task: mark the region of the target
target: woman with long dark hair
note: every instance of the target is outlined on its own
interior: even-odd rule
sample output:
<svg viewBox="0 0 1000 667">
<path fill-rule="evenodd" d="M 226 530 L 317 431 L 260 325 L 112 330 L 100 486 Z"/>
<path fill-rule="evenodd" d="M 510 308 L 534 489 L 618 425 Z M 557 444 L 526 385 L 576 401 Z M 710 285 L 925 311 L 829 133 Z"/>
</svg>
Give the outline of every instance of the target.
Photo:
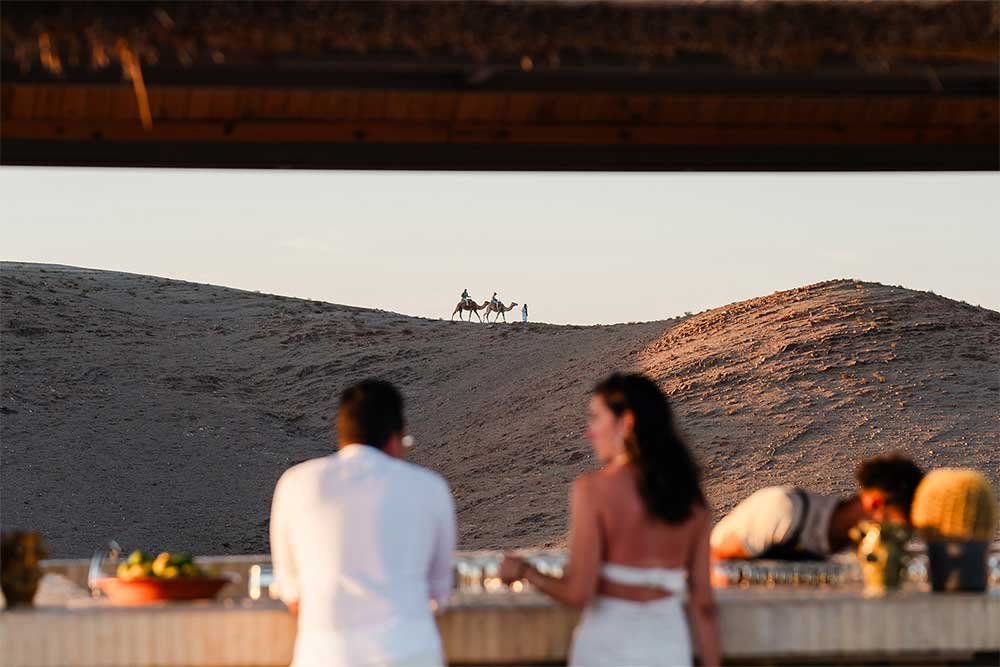
<svg viewBox="0 0 1000 667">
<path fill-rule="evenodd" d="M 709 576 L 709 541 L 711 518 L 700 485 L 698 467 L 675 429 L 667 398 L 653 381 L 639 374 L 614 374 L 597 385 L 590 401 L 587 436 L 603 468 L 579 477 L 572 486 L 568 566 L 562 579 L 543 575 L 518 556 L 507 556 L 501 565 L 501 576 L 507 583 L 523 579 L 561 603 L 584 609 L 572 646 L 569 665 L 580 667 L 666 665 L 692 665 L 688 616 L 694 623 L 701 665 L 719 665 L 720 657 L 716 609 Z"/>
</svg>

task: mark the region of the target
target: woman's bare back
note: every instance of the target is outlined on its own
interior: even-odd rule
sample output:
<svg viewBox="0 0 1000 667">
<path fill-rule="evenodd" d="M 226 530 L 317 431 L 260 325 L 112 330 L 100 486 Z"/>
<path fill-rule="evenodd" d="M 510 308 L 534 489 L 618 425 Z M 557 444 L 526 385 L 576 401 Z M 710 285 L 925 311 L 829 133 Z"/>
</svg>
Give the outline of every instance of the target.
<svg viewBox="0 0 1000 667">
<path fill-rule="evenodd" d="M 603 562 L 639 567 L 674 568 L 685 569 L 689 566 L 694 547 L 707 516 L 706 510 L 699 506 L 692 507 L 692 516 L 680 524 L 671 524 L 649 514 L 638 490 L 636 469 L 631 463 L 608 467 L 593 474 L 593 490 L 595 491 L 604 546 Z"/>
</svg>

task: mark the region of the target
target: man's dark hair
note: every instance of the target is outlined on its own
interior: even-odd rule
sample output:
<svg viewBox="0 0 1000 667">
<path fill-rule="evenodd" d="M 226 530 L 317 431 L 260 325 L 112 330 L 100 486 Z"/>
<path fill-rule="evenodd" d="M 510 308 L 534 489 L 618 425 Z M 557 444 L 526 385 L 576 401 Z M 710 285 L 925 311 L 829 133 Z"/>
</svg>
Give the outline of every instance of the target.
<svg viewBox="0 0 1000 667">
<path fill-rule="evenodd" d="M 900 508 L 909 514 L 915 491 L 925 473 L 908 458 L 899 454 L 890 454 L 870 458 L 861 462 L 857 468 L 855 476 L 861 488 L 877 489 L 886 493 L 886 503 Z"/>
<path fill-rule="evenodd" d="M 393 435 L 402 433 L 404 426 L 402 394 L 390 383 L 380 380 L 369 379 L 349 387 L 341 394 L 337 417 L 337 429 L 338 441 L 341 446 L 349 444 L 363 444 L 383 449 Z"/>
</svg>

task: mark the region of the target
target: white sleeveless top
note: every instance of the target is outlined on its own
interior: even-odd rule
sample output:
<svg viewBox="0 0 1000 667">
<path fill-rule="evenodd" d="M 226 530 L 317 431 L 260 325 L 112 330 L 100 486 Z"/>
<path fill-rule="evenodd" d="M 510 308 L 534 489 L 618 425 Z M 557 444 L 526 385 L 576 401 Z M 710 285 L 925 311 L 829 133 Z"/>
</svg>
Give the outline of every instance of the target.
<svg viewBox="0 0 1000 667">
<path fill-rule="evenodd" d="M 603 563 L 601 571 L 602 576 L 609 581 L 623 585 L 638 586 L 661 589 L 678 596 L 683 596 L 686 592 L 686 570 L 678 568 L 637 567 L 611 563 Z"/>
</svg>

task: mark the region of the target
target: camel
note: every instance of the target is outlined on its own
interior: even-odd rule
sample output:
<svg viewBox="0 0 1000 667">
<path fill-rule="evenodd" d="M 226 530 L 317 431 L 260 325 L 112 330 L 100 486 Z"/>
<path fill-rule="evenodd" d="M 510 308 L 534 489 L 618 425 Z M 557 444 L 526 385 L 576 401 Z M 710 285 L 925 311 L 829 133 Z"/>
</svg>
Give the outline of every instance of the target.
<svg viewBox="0 0 1000 667">
<path fill-rule="evenodd" d="M 472 313 L 473 311 L 482 323 L 482 318 L 479 314 L 479 309 L 487 308 L 491 303 L 487 300 L 481 305 L 476 304 L 475 302 L 470 299 L 467 301 L 460 301 L 456 306 L 451 317 L 452 322 L 455 314 L 458 313 L 462 321 L 462 311 L 471 311 L 469 317 L 469 321 L 471 321 Z"/>
<path fill-rule="evenodd" d="M 508 312 L 518 305 L 518 302 L 513 302 L 508 306 L 505 307 L 502 302 L 498 302 L 498 306 L 494 306 L 488 301 L 485 305 L 487 306 L 486 321 L 489 322 L 489 317 L 490 313 L 497 313 L 499 317 L 503 317 L 505 323 L 506 322 L 505 313 Z M 498 318 L 494 318 L 495 321 Z"/>
</svg>

